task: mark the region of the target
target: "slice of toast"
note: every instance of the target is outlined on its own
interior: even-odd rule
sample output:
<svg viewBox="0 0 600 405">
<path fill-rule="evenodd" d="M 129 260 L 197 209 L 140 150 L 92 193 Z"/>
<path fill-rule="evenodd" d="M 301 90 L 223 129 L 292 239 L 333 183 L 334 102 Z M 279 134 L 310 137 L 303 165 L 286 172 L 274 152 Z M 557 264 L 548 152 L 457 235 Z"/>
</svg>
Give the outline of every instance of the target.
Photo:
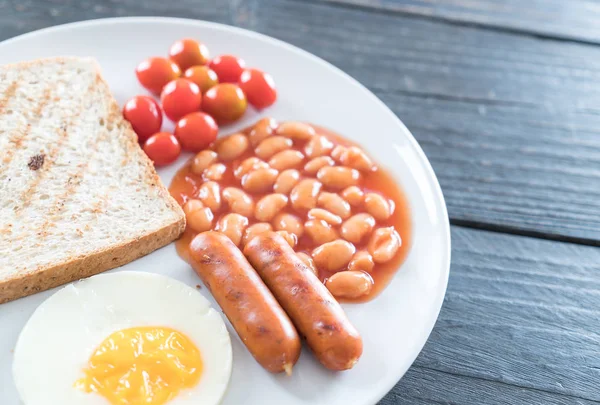
<svg viewBox="0 0 600 405">
<path fill-rule="evenodd" d="M 65 57 L 33 61 L 0 67 L 0 303 L 18 298 L 123 265 L 167 244 L 178 237 L 184 230 L 185 218 L 181 209 L 161 182 L 151 162 L 139 147 L 136 136 L 128 122 L 123 119 L 119 108 L 93 59 Z"/>
</svg>

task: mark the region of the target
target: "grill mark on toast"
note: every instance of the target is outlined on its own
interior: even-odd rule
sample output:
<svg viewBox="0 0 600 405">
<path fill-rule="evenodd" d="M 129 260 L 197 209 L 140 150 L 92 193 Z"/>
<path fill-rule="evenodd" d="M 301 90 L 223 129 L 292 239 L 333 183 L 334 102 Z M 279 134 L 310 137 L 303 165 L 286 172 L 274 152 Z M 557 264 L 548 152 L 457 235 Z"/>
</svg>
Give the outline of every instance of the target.
<svg viewBox="0 0 600 405">
<path fill-rule="evenodd" d="M 21 148 L 29 133 L 30 128 L 41 120 L 41 112 L 49 103 L 51 99 L 52 90 L 57 86 L 52 86 L 45 89 L 39 102 L 32 112 L 29 115 L 29 119 L 25 129 L 21 130 L 17 129 L 10 135 L 9 142 L 14 146 L 7 150 L 5 155 L 3 158 L 3 163 L 7 166 L 3 167 L 8 170 L 8 166 L 12 160 L 16 151 Z M 0 116 L 2 115 L 0 111 Z"/>
<path fill-rule="evenodd" d="M 9 86 L 3 94 L 1 99 L 0 97 L 0 116 L 4 115 L 6 111 L 9 100 L 14 97 L 16 93 L 16 91 L 19 86 L 20 74 Z"/>
<path fill-rule="evenodd" d="M 44 170 L 37 171 L 34 179 L 26 190 L 20 196 L 21 205 L 15 213 L 16 217 L 18 218 L 23 210 L 31 204 L 31 198 L 34 194 L 35 190 L 50 171 L 62 147 L 66 142 L 68 138 L 68 128 L 73 127 L 74 119 L 80 115 L 83 111 L 83 107 L 80 103 L 78 108 L 74 113 L 69 116 L 68 121 L 64 122 L 60 127 L 56 129 L 59 139 L 54 143 L 54 147 L 46 154 Z M 86 94 L 92 91 L 95 84 L 93 81 L 88 88 Z"/>
<path fill-rule="evenodd" d="M 66 204 L 70 197 L 76 195 L 76 189 L 80 186 L 93 158 L 98 152 L 100 144 L 104 142 L 111 134 L 112 127 L 104 130 L 98 138 L 91 140 L 92 144 L 90 158 L 78 165 L 76 171 L 69 175 L 67 181 L 63 187 L 64 191 L 56 200 L 56 204 L 47 212 L 46 219 L 37 234 L 41 237 L 46 237 L 50 234 L 49 228 L 53 226 L 55 222 L 63 211 Z M 101 117 L 110 124 L 118 122 L 117 126 L 121 126 L 121 113 L 117 104 L 113 102 L 108 106 L 109 112 L 108 117 Z M 99 214 L 102 210 L 102 206 L 106 204 L 106 199 L 94 203 L 94 212 Z M 96 79 L 96 84 L 101 86 L 100 82 L 102 81 L 101 76 L 97 74 Z M 75 229 L 79 236 L 83 236 L 83 232 L 79 229 Z M 95 219 L 99 218 L 96 214 Z M 90 225 L 89 222 L 86 227 Z"/>
</svg>

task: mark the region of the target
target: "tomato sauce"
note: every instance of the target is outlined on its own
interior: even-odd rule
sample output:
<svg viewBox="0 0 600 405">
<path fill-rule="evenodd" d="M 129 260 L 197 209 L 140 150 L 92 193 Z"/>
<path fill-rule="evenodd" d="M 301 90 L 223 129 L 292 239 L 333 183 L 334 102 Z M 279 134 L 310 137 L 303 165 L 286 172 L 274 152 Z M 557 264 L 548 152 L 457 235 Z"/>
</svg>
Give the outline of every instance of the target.
<svg viewBox="0 0 600 405">
<path fill-rule="evenodd" d="M 343 302 L 366 302 L 377 296 L 389 283 L 404 261 L 411 246 L 412 228 L 410 210 L 406 196 L 392 176 L 384 169 L 378 166 L 374 172 L 362 173 L 361 182 L 357 185 L 365 192 L 374 192 L 382 195 L 393 202 L 394 208 L 393 214 L 385 221 L 376 220 L 376 228 L 393 226 L 402 239 L 402 245 L 392 259 L 386 263 L 376 264 L 370 274 L 374 282 L 374 286 L 368 294 L 356 299 L 338 299 Z M 200 186 L 204 183 L 203 177 L 191 172 L 191 161 L 177 172 L 170 186 L 170 191 L 174 198 L 182 205 L 189 199 L 196 197 Z M 222 179 L 218 181 L 222 191 L 226 187 L 234 187 L 242 189 L 241 182 L 233 175 L 234 171 L 245 159 L 255 156 L 252 146 L 238 158 L 229 162 L 222 162 L 228 167 Z M 189 242 L 196 235 L 192 229 L 186 229 L 185 233 L 176 243 L 178 253 L 183 259 L 187 259 Z M 333 132 L 321 127 L 313 126 L 319 134 L 324 135 L 336 145 L 349 146 L 359 146 Z M 298 237 L 298 242 L 294 249 L 298 252 L 305 252 L 310 254 L 317 246 L 306 233 Z M 225 201 L 223 201 L 220 210 L 214 213 L 213 230 L 220 218 L 230 212 Z M 279 213 L 289 213 L 297 216 L 303 221 L 307 220 L 307 212 L 298 212 L 289 204 Z M 319 268 L 319 277 L 323 283 L 335 272 L 326 272 Z M 273 192 L 264 193 L 247 193 L 253 198 L 255 203 L 264 196 Z M 366 249 L 368 238 L 355 245 L 357 251 Z M 303 145 L 295 142 L 292 148 L 303 152 Z M 352 207 L 352 215 L 367 211 Z M 307 159 L 298 169 L 304 177 L 315 177 L 304 174 L 302 168 Z M 253 218 L 248 218 L 250 225 L 259 222 Z M 324 187 L 323 191 L 337 192 Z M 214 150 L 215 144 L 209 148 Z M 250 129 L 243 132 L 249 133 Z"/>
</svg>

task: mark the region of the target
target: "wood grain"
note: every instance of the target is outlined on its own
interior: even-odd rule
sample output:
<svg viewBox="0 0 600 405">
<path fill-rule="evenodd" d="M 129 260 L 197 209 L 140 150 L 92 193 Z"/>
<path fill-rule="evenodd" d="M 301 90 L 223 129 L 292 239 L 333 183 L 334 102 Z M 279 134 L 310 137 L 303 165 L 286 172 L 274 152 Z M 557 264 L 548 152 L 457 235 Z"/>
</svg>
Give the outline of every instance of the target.
<svg viewBox="0 0 600 405">
<path fill-rule="evenodd" d="M 530 0 L 526 1 L 518 0 L 411 0 L 318 0 L 342 5 L 358 7 L 382 13 L 388 13 L 392 12 L 442 20 L 459 24 L 474 25 L 496 29 L 536 35 L 543 37 L 558 38 L 595 43 L 600 43 L 600 4 L 594 1 L 586 0 Z"/>
<path fill-rule="evenodd" d="M 600 250 L 590 247 L 524 237 L 453 227 L 453 256 L 448 291 L 439 319 L 427 344 L 408 374 L 383 401 L 380 405 L 409 403 L 480 404 L 585 404 L 600 400 L 600 284 L 598 265 Z"/>
</svg>

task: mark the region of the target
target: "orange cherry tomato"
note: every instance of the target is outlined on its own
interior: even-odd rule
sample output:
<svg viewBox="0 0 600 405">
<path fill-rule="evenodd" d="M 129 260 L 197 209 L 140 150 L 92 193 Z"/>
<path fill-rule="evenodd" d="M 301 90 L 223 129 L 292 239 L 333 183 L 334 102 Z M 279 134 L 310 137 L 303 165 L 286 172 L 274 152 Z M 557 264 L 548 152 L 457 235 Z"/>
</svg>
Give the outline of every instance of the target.
<svg viewBox="0 0 600 405">
<path fill-rule="evenodd" d="M 169 53 L 169 58 L 177 64 L 182 71 L 187 69 L 192 66 L 201 65 L 205 65 L 209 59 L 209 50 L 204 44 L 190 38 L 187 38 L 176 41 L 170 48 Z"/>
<path fill-rule="evenodd" d="M 220 83 L 237 83 L 246 65 L 245 61 L 243 59 L 230 55 L 222 55 L 212 59 L 209 63 L 209 67 L 216 72 Z"/>
<path fill-rule="evenodd" d="M 207 66 L 194 66 L 187 69 L 184 73 L 184 77 L 198 85 L 200 89 L 203 94 L 209 89 L 214 86 L 218 84 L 218 78 L 215 72 Z"/>
<path fill-rule="evenodd" d="M 161 103 L 166 116 L 175 122 L 185 115 L 199 110 L 202 102 L 202 95 L 198 86 L 189 80 L 180 78 L 172 81 L 165 85 L 161 94 Z"/>
<path fill-rule="evenodd" d="M 143 150 L 156 166 L 162 166 L 167 165 L 175 161 L 181 153 L 181 145 L 175 136 L 167 132 L 160 132 L 150 136 L 144 145 Z"/>
<path fill-rule="evenodd" d="M 223 83 L 215 86 L 207 91 L 203 99 L 202 110 L 210 115 L 220 124 L 229 123 L 238 119 L 243 115 L 247 108 L 247 102 L 245 94 L 238 85 L 229 83 Z"/>
<path fill-rule="evenodd" d="M 244 70 L 240 77 L 240 88 L 244 91 L 249 103 L 258 109 L 262 109 L 271 105 L 276 101 L 277 95 L 273 78 L 267 73 L 265 73 L 260 70 L 252 68 Z"/>
<path fill-rule="evenodd" d="M 126 120 L 129 121 L 138 137 L 138 141 L 142 144 L 153 134 L 161 130 L 162 122 L 162 111 L 158 103 L 151 97 L 143 95 L 132 97 L 124 106 L 123 111 L 123 115 Z"/>
<path fill-rule="evenodd" d="M 159 95 L 163 87 L 169 82 L 177 78 L 182 74 L 177 64 L 168 59 L 161 57 L 151 57 L 141 62 L 136 69 L 136 75 L 141 85 L 150 91 Z"/>
<path fill-rule="evenodd" d="M 208 147 L 216 139 L 218 131 L 218 127 L 214 119 L 208 114 L 201 112 L 194 112 L 185 116 L 177 122 L 174 134 L 178 139 L 183 149 L 193 152 L 198 152 Z"/>
</svg>

